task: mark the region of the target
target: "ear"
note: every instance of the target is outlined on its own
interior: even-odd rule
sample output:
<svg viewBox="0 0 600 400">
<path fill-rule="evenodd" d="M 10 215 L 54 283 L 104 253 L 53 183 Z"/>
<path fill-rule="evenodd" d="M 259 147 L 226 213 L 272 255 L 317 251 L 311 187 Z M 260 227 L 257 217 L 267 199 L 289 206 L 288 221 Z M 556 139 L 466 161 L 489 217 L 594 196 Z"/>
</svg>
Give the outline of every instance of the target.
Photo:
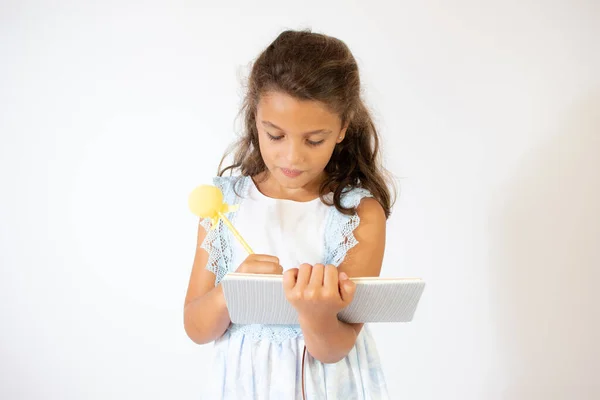
<svg viewBox="0 0 600 400">
<path fill-rule="evenodd" d="M 349 122 L 347 123 L 346 123 L 340 132 L 336 141 L 337 144 L 341 143 L 344 139 L 346 135 L 346 132 L 349 126 Z"/>
</svg>

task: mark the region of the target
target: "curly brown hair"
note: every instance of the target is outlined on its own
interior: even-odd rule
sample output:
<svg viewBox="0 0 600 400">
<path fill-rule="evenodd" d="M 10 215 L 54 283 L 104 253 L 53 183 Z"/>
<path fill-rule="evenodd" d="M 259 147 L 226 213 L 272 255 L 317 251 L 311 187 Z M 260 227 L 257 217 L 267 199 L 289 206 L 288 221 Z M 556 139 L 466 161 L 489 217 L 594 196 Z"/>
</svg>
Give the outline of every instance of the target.
<svg viewBox="0 0 600 400">
<path fill-rule="evenodd" d="M 257 107 L 261 95 L 270 91 L 279 91 L 300 100 L 320 101 L 341 118 L 342 126 L 348 124 L 345 139 L 336 146 L 330 160 L 325 169 L 326 177 L 320 188 L 321 201 L 334 206 L 342 213 L 350 215 L 357 211 L 352 208 L 344 208 L 341 204 L 342 193 L 353 188 L 365 188 L 381 204 L 388 219 L 393 204 L 392 191 L 394 184 L 389 174 L 382 166 L 379 146 L 380 140 L 370 113 L 362 99 L 358 65 L 347 45 L 339 39 L 309 31 L 288 31 L 282 32 L 255 60 L 247 84 L 247 90 L 240 113 L 244 119 L 244 131 L 242 137 L 230 147 L 223 157 L 218 169 L 218 175 L 222 176 L 227 171 L 238 170 L 242 176 L 255 177 L 266 170 L 259 147 L 256 119 Z M 233 152 L 233 164 L 222 169 L 225 158 Z M 334 203 L 328 203 L 324 197 L 332 190 Z"/>
</svg>

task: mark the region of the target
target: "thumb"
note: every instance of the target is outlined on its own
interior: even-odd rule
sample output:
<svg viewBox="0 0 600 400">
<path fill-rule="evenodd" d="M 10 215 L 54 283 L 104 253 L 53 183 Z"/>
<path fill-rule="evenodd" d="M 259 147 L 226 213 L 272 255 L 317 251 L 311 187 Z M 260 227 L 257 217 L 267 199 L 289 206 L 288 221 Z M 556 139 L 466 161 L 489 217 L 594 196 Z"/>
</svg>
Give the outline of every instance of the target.
<svg viewBox="0 0 600 400">
<path fill-rule="evenodd" d="M 346 273 L 342 272 L 339 276 L 340 280 L 340 291 L 341 297 L 343 302 L 347 304 L 351 303 L 352 300 L 355 293 L 356 288 L 356 284 L 348 278 Z"/>
<path fill-rule="evenodd" d="M 296 268 L 291 268 L 283 274 L 283 287 L 285 292 L 289 291 L 294 288 L 294 287 L 296 283 L 298 273 L 298 269 Z"/>
</svg>

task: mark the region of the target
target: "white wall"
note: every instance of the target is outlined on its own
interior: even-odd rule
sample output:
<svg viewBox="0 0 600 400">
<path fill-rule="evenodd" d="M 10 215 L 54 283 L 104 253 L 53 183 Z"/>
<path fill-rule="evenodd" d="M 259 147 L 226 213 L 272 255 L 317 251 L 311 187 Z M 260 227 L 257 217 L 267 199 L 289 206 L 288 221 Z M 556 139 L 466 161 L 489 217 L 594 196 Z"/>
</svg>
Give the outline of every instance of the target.
<svg viewBox="0 0 600 400">
<path fill-rule="evenodd" d="M 402 194 L 390 221 L 384 276 L 422 276 L 429 284 L 413 324 L 373 326 L 393 399 L 516 399 L 600 399 L 599 299 L 592 294 L 600 278 L 600 10 L 597 1 L 535 2 L 531 1 L 385 2 L 225 2 L 229 6 L 201 5 L 197 2 L 45 2 L 12 0 L 0 2 L 0 399 L 195 399 L 210 372 L 211 346 L 196 347 L 185 335 L 182 325 L 182 305 L 194 251 L 196 220 L 187 210 L 187 195 L 197 184 L 208 182 L 226 145 L 234 138 L 234 120 L 240 100 L 240 79 L 251 59 L 283 29 L 308 27 L 345 39 L 360 63 L 366 94 L 380 125 L 388 166 L 400 179 Z"/>
</svg>

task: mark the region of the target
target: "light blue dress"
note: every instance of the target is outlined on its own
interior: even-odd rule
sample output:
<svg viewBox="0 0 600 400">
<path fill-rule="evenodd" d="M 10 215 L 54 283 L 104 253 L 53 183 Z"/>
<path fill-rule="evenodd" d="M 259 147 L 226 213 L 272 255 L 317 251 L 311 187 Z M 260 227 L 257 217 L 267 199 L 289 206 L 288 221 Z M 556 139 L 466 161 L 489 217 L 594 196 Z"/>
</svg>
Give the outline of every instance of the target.
<svg viewBox="0 0 600 400">
<path fill-rule="evenodd" d="M 212 369 L 209 398 L 229 400 L 248 399 L 297 399 L 302 400 L 302 377 L 301 365 L 304 346 L 304 340 L 299 325 L 247 325 L 231 324 L 223 336 L 215 341 L 215 362 Z M 388 399 L 386 385 L 377 350 L 368 325 L 364 325 L 358 337 L 355 346 L 345 358 L 334 364 L 324 364 L 313 358 L 307 351 L 305 362 L 305 387 L 307 399 Z M 332 205 L 327 211 L 322 233 L 323 264 L 340 265 L 349 249 L 358 243 L 352 233 L 360 222 L 357 215 L 349 216 L 340 213 Z M 210 230 L 210 220 L 203 220 L 202 224 L 208 233 L 202 246 L 209 254 L 207 268 L 216 274 L 216 285 L 228 273 L 237 269 L 233 247 L 234 236 L 221 221 L 215 230 Z M 236 215 L 244 212 L 244 201 L 254 184 L 250 177 L 216 177 L 213 183 L 223 191 L 225 204 L 240 204 L 240 209 L 228 216 L 235 226 Z M 342 203 L 345 207 L 356 207 L 364 197 L 371 196 L 365 189 L 353 189 L 343 194 Z"/>
</svg>

